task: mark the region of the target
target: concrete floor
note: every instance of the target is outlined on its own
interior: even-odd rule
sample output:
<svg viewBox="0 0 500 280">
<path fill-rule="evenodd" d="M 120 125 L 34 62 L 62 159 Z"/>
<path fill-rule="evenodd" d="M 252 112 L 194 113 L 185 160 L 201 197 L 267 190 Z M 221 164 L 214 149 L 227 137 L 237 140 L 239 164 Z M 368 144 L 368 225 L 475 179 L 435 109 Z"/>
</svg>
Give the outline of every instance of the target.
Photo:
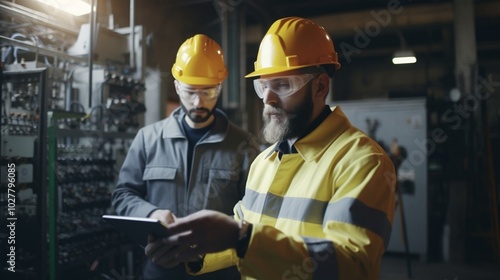
<svg viewBox="0 0 500 280">
<path fill-rule="evenodd" d="M 381 268 L 380 280 L 402 280 L 406 279 L 425 280 L 500 280 L 500 264 L 495 264 L 491 263 L 487 264 L 454 264 L 441 262 L 437 263 L 427 263 L 416 260 L 411 260 L 411 266 L 412 278 L 408 277 L 407 263 L 405 257 L 387 256 L 383 258 Z"/>
</svg>

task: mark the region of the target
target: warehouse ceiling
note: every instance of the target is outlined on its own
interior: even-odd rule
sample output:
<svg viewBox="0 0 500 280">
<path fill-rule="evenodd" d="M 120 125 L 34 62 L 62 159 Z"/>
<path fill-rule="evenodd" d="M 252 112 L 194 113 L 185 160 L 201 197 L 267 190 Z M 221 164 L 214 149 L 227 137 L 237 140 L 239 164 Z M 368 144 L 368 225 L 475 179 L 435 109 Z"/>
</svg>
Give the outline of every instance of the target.
<svg viewBox="0 0 500 280">
<path fill-rule="evenodd" d="M 210 33 L 210 30 L 220 30 L 220 24 L 223 18 L 236 11 L 240 11 L 245 27 L 245 38 L 247 45 L 247 54 L 251 56 L 256 53 L 260 41 L 266 30 L 276 19 L 288 16 L 299 16 L 309 18 L 324 26 L 334 40 L 336 46 L 355 46 L 362 33 L 368 36 L 369 46 L 364 47 L 363 52 L 353 53 L 352 58 L 377 57 L 386 56 L 398 49 L 403 44 L 417 52 L 425 52 L 430 55 L 441 56 L 448 50 L 453 49 L 454 21 L 454 3 L 462 3 L 459 0 L 292 0 L 150 0 L 146 1 L 135 1 L 136 24 L 145 24 L 141 21 L 162 18 L 174 27 L 191 24 L 193 30 Z M 486 61 L 497 60 L 500 49 L 500 36 L 498 30 L 500 26 L 500 0 L 478 0 L 474 2 L 475 18 L 475 31 L 478 55 Z M 120 0 L 102 0 L 97 2 L 102 19 L 107 20 L 106 15 L 112 10 L 121 26 L 128 26 L 129 6 L 132 1 Z M 31 0 L 18 0 L 9 2 L 29 5 L 37 1 Z M 187 17 L 168 18 L 171 13 L 188 13 Z M 166 34 L 157 34 L 159 39 Z M 89 20 L 84 17 L 83 21 Z"/>
<path fill-rule="evenodd" d="M 240 5 L 244 6 L 243 11 L 246 28 L 246 37 L 249 53 L 255 52 L 259 42 L 266 30 L 276 19 L 288 16 L 299 16 L 309 18 L 324 26 L 334 40 L 337 46 L 343 43 L 353 45 L 357 35 L 371 32 L 372 36 L 368 36 L 370 45 L 362 52 L 354 54 L 353 57 L 374 57 L 388 54 L 401 47 L 402 43 L 416 51 L 441 56 L 448 49 L 453 49 L 454 17 L 454 3 L 462 3 L 458 0 L 311 0 L 307 1 L 297 0 L 189 0 L 185 1 L 167 1 L 169 7 L 185 8 L 199 11 L 200 16 L 198 20 L 209 26 L 217 24 L 223 16 L 236 10 Z M 487 60 L 499 59 L 497 54 L 500 49 L 500 36 L 498 30 L 500 26 L 500 0 L 478 0 L 474 1 L 477 49 L 479 54 Z"/>
<path fill-rule="evenodd" d="M 293 15 L 305 17 L 313 17 L 338 14 L 357 12 L 369 10 L 373 10 L 388 9 L 388 7 L 407 7 L 417 5 L 432 4 L 450 2 L 450 0 L 425 0 L 421 1 L 403 0 L 368 0 L 336 0 L 338 1 L 322 0 L 305 1 L 295 0 L 290 1 L 284 0 L 269 1 L 263 0 L 253 0 L 251 7 L 252 7 L 267 18 L 278 18 Z"/>
</svg>

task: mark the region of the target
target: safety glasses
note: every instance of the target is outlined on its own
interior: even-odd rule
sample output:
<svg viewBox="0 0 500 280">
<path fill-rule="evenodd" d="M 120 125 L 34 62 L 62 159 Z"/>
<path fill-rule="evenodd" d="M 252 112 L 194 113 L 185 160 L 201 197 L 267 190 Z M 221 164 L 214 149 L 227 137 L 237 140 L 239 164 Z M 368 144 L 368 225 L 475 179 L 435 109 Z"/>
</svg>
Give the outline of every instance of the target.
<svg viewBox="0 0 500 280">
<path fill-rule="evenodd" d="M 189 101 L 195 101 L 196 97 L 197 97 L 204 101 L 212 101 L 218 98 L 220 94 L 222 86 L 220 84 L 214 87 L 204 88 L 190 88 L 183 85 L 179 81 L 175 80 L 175 83 L 178 95 L 183 99 Z"/>
<path fill-rule="evenodd" d="M 285 97 L 289 96 L 293 94 L 299 90 L 316 76 L 312 74 L 302 74 L 300 75 L 294 75 L 277 77 L 269 78 L 265 78 L 257 79 L 253 81 L 255 90 L 258 96 L 262 99 L 266 90 L 269 90 L 281 97 Z"/>
</svg>

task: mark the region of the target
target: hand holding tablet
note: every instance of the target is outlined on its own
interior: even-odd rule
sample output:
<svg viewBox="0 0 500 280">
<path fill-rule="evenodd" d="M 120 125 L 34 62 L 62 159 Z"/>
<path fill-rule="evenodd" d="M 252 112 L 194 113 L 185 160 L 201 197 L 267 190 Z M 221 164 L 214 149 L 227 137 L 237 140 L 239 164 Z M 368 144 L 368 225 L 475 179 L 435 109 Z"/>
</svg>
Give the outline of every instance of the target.
<svg viewBox="0 0 500 280">
<path fill-rule="evenodd" d="M 117 229 L 121 231 L 127 235 L 131 239 L 144 248 L 148 243 L 148 235 L 153 235 L 160 238 L 168 236 L 168 230 L 165 225 L 161 223 L 158 219 L 146 218 L 134 217 L 111 215 L 103 215 L 102 218 L 111 224 Z"/>
</svg>

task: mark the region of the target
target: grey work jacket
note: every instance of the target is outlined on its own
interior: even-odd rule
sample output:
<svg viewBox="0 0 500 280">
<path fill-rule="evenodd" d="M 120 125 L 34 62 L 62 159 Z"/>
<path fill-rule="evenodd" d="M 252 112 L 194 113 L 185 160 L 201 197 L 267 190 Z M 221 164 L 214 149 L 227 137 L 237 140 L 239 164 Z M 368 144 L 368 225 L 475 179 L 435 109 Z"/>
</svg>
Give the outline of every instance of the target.
<svg viewBox="0 0 500 280">
<path fill-rule="evenodd" d="M 187 157 L 188 141 L 181 128 L 181 122 L 186 114 L 179 108 L 174 111 L 170 117 L 140 129 L 133 141 L 122 166 L 116 186 L 112 196 L 112 203 L 118 215 L 141 217 L 147 217 L 153 211 L 157 209 L 167 209 L 171 211 L 178 217 L 182 217 L 202 209 L 213 209 L 232 216 L 234 205 L 243 197 L 249 168 L 251 163 L 258 153 L 258 146 L 255 139 L 252 135 L 229 122 L 225 114 L 219 110 L 215 110 L 215 125 L 194 147 L 192 158 L 191 174 L 187 174 Z"/>
</svg>

